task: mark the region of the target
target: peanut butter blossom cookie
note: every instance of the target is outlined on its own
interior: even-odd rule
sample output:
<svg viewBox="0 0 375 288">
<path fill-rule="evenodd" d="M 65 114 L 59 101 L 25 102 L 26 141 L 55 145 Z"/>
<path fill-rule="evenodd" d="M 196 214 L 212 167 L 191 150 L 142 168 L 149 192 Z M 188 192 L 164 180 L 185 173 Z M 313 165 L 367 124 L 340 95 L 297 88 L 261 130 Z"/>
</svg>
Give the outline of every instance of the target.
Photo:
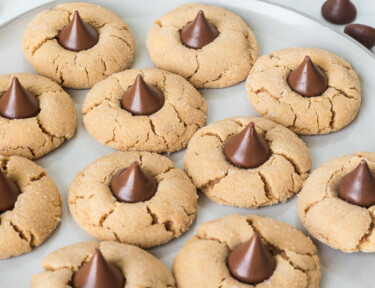
<svg viewBox="0 0 375 288">
<path fill-rule="evenodd" d="M 52 234 L 60 220 L 61 212 L 62 200 L 57 187 L 51 178 L 47 176 L 46 171 L 31 161 L 25 158 L 17 156 L 5 157 L 0 155 L 0 161 L 1 165 L 0 174 L 0 259 L 16 256 L 30 251 L 41 244 Z"/>
<path fill-rule="evenodd" d="M 78 173 L 72 182 L 69 191 L 69 207 L 74 218 L 81 227 L 94 237 L 103 240 L 114 240 L 146 248 L 163 244 L 179 236 L 189 229 L 196 215 L 197 209 L 197 199 L 196 190 L 191 181 L 183 171 L 174 167 L 173 162 L 166 157 L 156 153 L 142 152 L 116 152 L 103 157 L 97 160 Z"/>
<path fill-rule="evenodd" d="M 76 111 L 73 102 L 68 94 L 56 83 L 50 79 L 32 74 L 10 74 L 8 75 L 0 75 L 0 154 L 8 156 L 15 155 L 22 156 L 31 159 L 38 158 L 55 149 L 68 139 L 72 138 L 75 132 L 77 123 Z"/>
<path fill-rule="evenodd" d="M 134 39 L 125 23 L 115 14 L 109 10 L 96 5 L 85 3 L 68 3 L 59 5 L 51 10 L 46 10 L 37 15 L 29 24 L 23 36 L 23 48 L 25 56 L 39 74 L 49 77 L 65 87 L 78 89 L 91 87 L 96 83 L 110 75 L 128 68 L 132 63 L 135 46 Z"/>
<path fill-rule="evenodd" d="M 240 17 L 229 11 L 219 7 L 196 4 L 187 4 L 179 7 L 155 21 L 147 36 L 147 47 L 152 60 L 157 67 L 182 75 L 198 88 L 218 88 L 230 86 L 239 83 L 246 78 L 258 55 L 258 48 L 256 39 L 253 33 L 247 25 Z"/>
<path fill-rule="evenodd" d="M 351 123 L 357 116 L 361 102 L 361 86 L 357 75 L 348 62 L 333 53 L 321 49 L 311 48 L 290 48 L 277 51 L 268 56 L 260 57 L 249 74 L 246 84 L 248 98 L 254 108 L 261 116 L 277 122 L 291 129 L 296 133 L 305 135 L 324 134 L 339 130 Z"/>
<path fill-rule="evenodd" d="M 214 201 L 222 204 L 241 207 L 256 208 L 262 206 L 266 206 L 285 201 L 299 191 L 311 168 L 311 161 L 309 153 L 304 142 L 288 129 L 269 120 L 252 117 L 237 117 L 216 122 L 201 129 L 194 135 L 189 144 L 185 156 L 185 170 L 192 179 L 194 184 L 210 198 Z"/>
<path fill-rule="evenodd" d="M 235 288 L 258 287 L 281 288 L 299 288 L 303 287 L 318 288 L 321 275 L 320 264 L 316 248 L 310 239 L 287 224 L 275 220 L 253 215 L 242 216 L 234 214 L 222 218 L 207 222 L 198 228 L 197 234 L 188 241 L 176 257 L 173 264 L 173 271 L 179 288 L 215 288 L 220 287 Z"/>
<path fill-rule="evenodd" d="M 64 287 L 81 288 L 102 288 L 106 287 L 111 288 L 138 287 L 167 288 L 174 288 L 176 287 L 174 278 L 167 268 L 157 259 L 149 253 L 137 247 L 116 242 L 110 241 L 102 242 L 82 242 L 58 249 L 50 254 L 43 260 L 42 265 L 45 271 L 35 275 L 31 279 L 31 288 L 38 288 Z"/>
<path fill-rule="evenodd" d="M 313 236 L 330 247 L 346 252 L 354 252 L 358 251 L 367 252 L 375 252 L 375 233 L 374 228 L 375 220 L 375 153 L 371 152 L 360 152 L 339 157 L 326 162 L 315 170 L 306 181 L 298 199 L 298 213 L 303 224 L 310 233 Z"/>
<path fill-rule="evenodd" d="M 148 68 L 143 70 L 137 69 L 128 70 L 111 76 L 97 84 L 87 94 L 82 110 L 84 123 L 90 134 L 98 141 L 110 147 L 120 150 L 136 150 L 156 152 L 173 152 L 185 148 L 194 133 L 205 124 L 207 111 L 206 103 L 197 90 L 181 76 L 157 69 Z"/>
</svg>

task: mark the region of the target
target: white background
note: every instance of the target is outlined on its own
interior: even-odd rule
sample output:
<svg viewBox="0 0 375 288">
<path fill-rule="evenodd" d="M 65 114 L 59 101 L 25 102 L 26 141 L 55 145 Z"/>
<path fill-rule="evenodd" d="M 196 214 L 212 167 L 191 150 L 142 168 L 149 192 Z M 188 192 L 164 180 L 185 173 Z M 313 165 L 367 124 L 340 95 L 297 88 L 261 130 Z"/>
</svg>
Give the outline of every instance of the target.
<svg viewBox="0 0 375 288">
<path fill-rule="evenodd" d="M 0 25 L 5 22 L 14 17 L 33 8 L 48 2 L 52 0 L 0 0 Z M 320 13 L 320 9 L 325 0 L 267 0 L 270 2 L 282 5 L 302 12 L 319 19 L 323 19 Z M 368 25 L 375 27 L 375 0 L 351 0 L 357 6 L 357 17 L 354 23 L 359 23 Z M 331 25 L 342 31 L 344 26 Z M 128 1 L 121 0 L 117 0 L 123 2 L 125 6 Z M 72 2 L 77 2 L 80 0 L 72 0 Z M 156 0 L 148 0 L 151 1 L 158 1 Z M 203 4 L 204 0 L 202 0 Z"/>
</svg>

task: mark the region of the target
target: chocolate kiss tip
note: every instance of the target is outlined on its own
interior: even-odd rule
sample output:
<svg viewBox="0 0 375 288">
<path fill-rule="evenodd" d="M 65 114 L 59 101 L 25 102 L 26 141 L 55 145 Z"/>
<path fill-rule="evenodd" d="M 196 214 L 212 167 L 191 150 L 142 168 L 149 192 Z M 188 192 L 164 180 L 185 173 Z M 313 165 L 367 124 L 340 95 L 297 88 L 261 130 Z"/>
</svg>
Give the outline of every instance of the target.
<svg viewBox="0 0 375 288">
<path fill-rule="evenodd" d="M 111 181 L 111 188 L 112 194 L 116 197 L 118 201 L 129 203 L 133 203 L 146 201 L 152 198 L 156 193 L 158 184 L 154 177 L 146 171 L 145 171 L 140 167 L 139 163 L 135 161 L 129 168 L 121 170 L 114 175 Z"/>
<path fill-rule="evenodd" d="M 327 76 L 324 71 L 314 64 L 310 57 L 306 56 L 300 66 L 291 72 L 287 80 L 289 85 L 292 90 L 296 92 L 305 97 L 312 97 L 321 95 L 327 90 L 328 86 L 328 80 Z"/>
<path fill-rule="evenodd" d="M 157 88 L 153 86 L 147 84 L 144 80 L 141 74 L 138 74 L 133 85 L 123 94 L 121 103 L 123 108 L 134 115 L 150 115 L 160 110 L 164 105 L 164 96 L 162 92 Z"/>
<path fill-rule="evenodd" d="M 39 103 L 38 99 L 24 88 L 19 81 L 17 77 L 13 77 L 12 82 L 6 93 L 1 96 L 0 101 L 0 115 L 5 118 L 12 119 L 22 119 L 34 117 L 39 113 Z"/>
<path fill-rule="evenodd" d="M 321 11 L 322 16 L 329 22 L 340 25 L 343 24 L 347 24 L 355 20 L 357 13 L 356 7 L 355 6 L 351 1 L 347 0 L 327 0 L 323 5 Z"/>
<path fill-rule="evenodd" d="M 268 160 L 271 154 L 270 149 L 268 145 L 265 140 L 260 137 L 256 131 L 255 127 L 253 122 L 251 122 L 240 132 L 232 136 L 228 139 L 224 145 L 224 153 L 228 161 L 234 165 L 243 168 L 255 168 L 261 165 Z"/>
<path fill-rule="evenodd" d="M 350 24 L 345 27 L 344 32 L 356 40 L 369 49 L 373 49 L 371 48 L 375 46 L 375 30 L 373 27 L 361 24 Z"/>
<path fill-rule="evenodd" d="M 228 257 L 227 264 L 231 274 L 239 281 L 249 284 L 258 284 L 270 278 L 276 268 L 276 261 L 269 251 L 266 249 L 261 240 L 259 234 L 255 232 L 250 240 L 234 248 L 230 253 Z"/>
<path fill-rule="evenodd" d="M 181 29 L 180 34 L 180 38 L 182 43 L 189 48 L 196 49 L 200 49 L 213 41 L 218 37 L 219 33 L 215 26 L 209 23 L 205 16 L 203 11 L 201 9 L 197 14 L 196 18 L 191 22 Z"/>
<path fill-rule="evenodd" d="M 121 270 L 117 267 L 112 264 L 108 263 L 98 248 L 93 253 L 93 254 L 89 262 L 81 268 L 74 274 L 73 283 L 73 288 L 104 288 L 108 287 L 115 288 L 123 288 L 125 285 L 125 279 Z"/>
<path fill-rule="evenodd" d="M 96 29 L 92 26 L 84 22 L 81 18 L 78 11 L 74 11 L 74 12 L 72 21 L 66 26 L 61 30 L 58 36 L 58 43 L 66 49 L 77 52 L 89 49 L 96 45 L 99 39 L 99 35 Z"/>
<path fill-rule="evenodd" d="M 352 204 L 359 206 L 368 208 L 375 205 L 375 177 L 374 173 L 370 169 L 366 160 L 361 160 L 358 166 L 352 171 L 344 176 L 339 183 L 338 188 L 338 197 Z"/>
<path fill-rule="evenodd" d="M 1 169 L 0 170 L 0 213 L 13 209 L 15 203 L 16 203 L 18 196 L 20 192 L 19 188 L 16 183 L 6 177 Z"/>
</svg>

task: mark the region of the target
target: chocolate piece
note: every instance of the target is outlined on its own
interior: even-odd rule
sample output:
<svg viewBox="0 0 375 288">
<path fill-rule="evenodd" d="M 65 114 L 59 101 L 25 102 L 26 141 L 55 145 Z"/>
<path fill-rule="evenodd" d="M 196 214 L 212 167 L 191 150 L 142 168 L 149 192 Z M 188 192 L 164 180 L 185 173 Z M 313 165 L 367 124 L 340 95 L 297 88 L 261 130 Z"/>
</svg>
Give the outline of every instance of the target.
<svg viewBox="0 0 375 288">
<path fill-rule="evenodd" d="M 143 79 L 142 75 L 138 74 L 136 78 L 135 82 L 124 94 L 121 102 L 122 108 L 126 110 L 134 115 L 150 115 L 156 112 L 162 108 L 164 104 L 164 97 L 162 92 L 157 88 L 153 86 L 148 85 Z"/>
<path fill-rule="evenodd" d="M 219 33 L 215 26 L 214 26 L 208 22 L 202 10 L 200 10 L 194 20 L 181 29 L 180 34 L 180 38 L 182 43 L 186 46 L 193 49 L 200 49 L 213 41 L 218 37 Z"/>
<path fill-rule="evenodd" d="M 360 164 L 352 171 L 344 176 L 339 183 L 338 188 L 338 197 L 352 204 L 363 207 L 370 207 L 375 205 L 375 175 L 370 169 L 366 161 L 367 160 L 361 160 Z"/>
<path fill-rule="evenodd" d="M 13 77 L 12 82 L 9 88 L 5 94 L 0 98 L 0 116 L 10 119 L 22 119 L 34 117 L 39 113 L 39 103 L 37 98 L 25 89 L 20 83 L 17 77 Z"/>
<path fill-rule="evenodd" d="M 93 254 L 89 262 L 86 264 L 75 273 L 73 277 L 73 287 L 76 288 L 124 288 L 125 284 L 125 279 L 122 272 L 119 268 L 112 264 L 108 263 L 101 253 L 99 249 L 96 249 Z"/>
<path fill-rule="evenodd" d="M 353 21 L 356 17 L 357 12 L 356 8 L 352 2 L 348 0 L 327 0 L 323 5 L 321 11 L 323 17 L 328 21 L 335 24 L 347 24 Z"/>
<path fill-rule="evenodd" d="M 362 44 L 369 49 L 370 49 L 375 46 L 375 29 L 372 27 L 366 25 L 360 24 L 350 24 L 345 27 L 344 32 Z"/>
<path fill-rule="evenodd" d="M 254 123 L 250 122 L 241 132 L 230 137 L 226 142 L 224 146 L 224 153 L 228 161 L 234 165 L 243 168 L 254 168 L 259 166 L 268 160 L 271 154 L 270 149 L 266 141 L 259 136 L 255 129 Z"/>
<path fill-rule="evenodd" d="M 321 95 L 327 90 L 328 86 L 328 80 L 327 76 L 324 71 L 314 64 L 309 56 L 306 56 L 300 66 L 296 69 L 291 72 L 288 78 L 288 83 L 292 90 L 298 93 L 303 96 L 308 97 L 312 97 Z"/>
<path fill-rule="evenodd" d="M 234 248 L 229 254 L 227 264 L 232 276 L 238 280 L 245 283 L 254 285 L 270 278 L 276 267 L 276 261 L 269 251 L 264 246 L 257 232 L 254 232 L 254 234 L 250 240 Z"/>
<path fill-rule="evenodd" d="M 113 195 L 120 201 L 130 203 L 134 203 L 139 202 L 146 201 L 152 198 L 156 193 L 158 184 L 154 177 L 146 171 L 142 170 L 138 162 L 134 162 L 129 168 L 121 170 L 114 175 L 111 182 L 111 190 Z"/>
<path fill-rule="evenodd" d="M 73 19 L 70 23 L 61 30 L 58 36 L 58 41 L 64 48 L 69 50 L 78 52 L 80 51 L 89 49 L 96 45 L 99 39 L 99 35 L 96 29 L 92 26 L 84 22 L 79 15 L 78 11 L 74 11 Z"/>
<path fill-rule="evenodd" d="M 20 190 L 16 183 L 9 179 L 5 176 L 1 169 L 0 170 L 0 213 L 13 209 L 14 205 L 16 203 L 19 193 L 20 195 Z"/>
</svg>

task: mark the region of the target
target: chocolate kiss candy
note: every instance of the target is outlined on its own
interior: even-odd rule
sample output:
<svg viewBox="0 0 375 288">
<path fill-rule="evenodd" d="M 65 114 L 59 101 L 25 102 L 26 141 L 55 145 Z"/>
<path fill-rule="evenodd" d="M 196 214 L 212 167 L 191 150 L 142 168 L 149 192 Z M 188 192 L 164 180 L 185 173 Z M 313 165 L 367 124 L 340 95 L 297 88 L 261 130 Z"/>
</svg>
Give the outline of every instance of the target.
<svg viewBox="0 0 375 288">
<path fill-rule="evenodd" d="M 254 168 L 259 166 L 268 160 L 270 156 L 270 149 L 268 145 L 257 133 L 254 126 L 254 123 L 251 122 L 241 132 L 230 137 L 226 142 L 224 146 L 224 153 L 228 161 L 234 165 L 243 168 Z"/>
<path fill-rule="evenodd" d="M 164 104 L 164 98 L 163 94 L 160 90 L 153 86 L 148 85 L 144 80 L 140 73 L 136 78 L 135 82 L 124 94 L 122 98 L 122 108 L 130 112 L 134 115 L 150 115 L 156 112 L 162 108 Z"/>
<path fill-rule="evenodd" d="M 7 91 L 0 99 L 0 116 L 10 119 L 19 119 L 30 118 L 36 116 L 39 112 L 39 103 L 37 98 L 25 89 L 23 87 L 20 83 L 17 77 L 13 77 L 12 83 Z"/>
<path fill-rule="evenodd" d="M 61 30 L 58 36 L 58 41 L 64 48 L 69 50 L 78 52 L 80 51 L 89 49 L 96 45 L 99 39 L 98 33 L 94 27 L 84 22 L 80 17 L 78 11 L 75 11 L 71 22 Z"/>
<path fill-rule="evenodd" d="M 112 264 L 108 263 L 105 259 L 98 248 L 93 253 L 91 260 L 81 268 L 74 274 L 73 283 L 73 287 L 76 288 L 124 288 L 125 284 L 125 279 L 121 270 Z"/>
<path fill-rule="evenodd" d="M 375 29 L 369 26 L 361 24 L 350 24 L 345 27 L 345 28 L 344 32 L 350 36 L 355 39 L 369 49 L 371 49 L 374 45 L 375 47 Z"/>
<path fill-rule="evenodd" d="M 7 211 L 12 209 L 17 200 L 17 198 L 20 193 L 19 187 L 12 181 L 6 177 L 3 173 L 1 169 L 0 170 L 0 213 Z"/>
<path fill-rule="evenodd" d="M 146 201 L 152 198 L 155 194 L 158 186 L 157 182 L 153 176 L 147 172 L 141 169 L 138 162 L 134 162 L 129 168 L 121 170 L 113 176 L 111 183 L 111 187 L 112 193 L 119 201 L 130 203 L 134 203 L 139 202 Z"/>
<path fill-rule="evenodd" d="M 232 250 L 228 257 L 227 264 L 230 271 L 233 276 L 238 280 L 245 283 L 250 284 L 257 284 L 269 278 L 273 273 L 276 267 L 276 262 L 274 258 L 270 253 L 264 246 L 257 232 L 255 232 L 251 239 L 247 242 L 238 246 Z"/>
<path fill-rule="evenodd" d="M 356 17 L 357 12 L 356 8 L 352 2 L 348 0 L 327 0 L 323 5 L 321 11 L 323 17 L 328 21 L 335 24 L 347 24 L 353 21 Z"/>
<path fill-rule="evenodd" d="M 309 56 L 306 56 L 300 66 L 296 69 L 291 72 L 288 78 L 288 83 L 292 90 L 306 97 L 310 97 L 322 95 L 328 87 L 328 79 L 324 71 L 317 66 L 313 63 Z"/>
<path fill-rule="evenodd" d="M 195 19 L 184 27 L 182 29 L 180 32 L 180 38 L 182 43 L 186 46 L 193 49 L 199 49 L 212 42 L 218 37 L 219 33 L 217 29 L 213 25 L 209 23 L 205 17 L 204 13 L 201 9 L 197 15 Z"/>
<path fill-rule="evenodd" d="M 362 160 L 358 166 L 354 170 L 343 177 L 339 183 L 338 188 L 338 197 L 352 204 L 357 205 L 363 207 L 370 207 L 375 205 L 375 177 L 373 173 L 370 169 L 366 161 Z"/>
</svg>

